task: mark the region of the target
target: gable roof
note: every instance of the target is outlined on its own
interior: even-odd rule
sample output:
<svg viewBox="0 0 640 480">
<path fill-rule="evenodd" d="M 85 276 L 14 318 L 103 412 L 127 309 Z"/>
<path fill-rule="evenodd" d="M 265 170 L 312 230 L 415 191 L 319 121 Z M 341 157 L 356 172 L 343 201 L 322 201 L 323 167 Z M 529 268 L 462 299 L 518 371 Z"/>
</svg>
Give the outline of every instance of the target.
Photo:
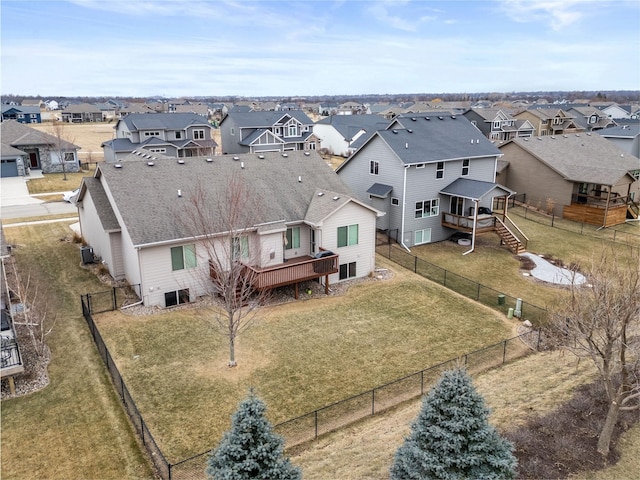
<svg viewBox="0 0 640 480">
<path fill-rule="evenodd" d="M 58 139 L 54 136 L 44 132 L 37 130 L 15 120 L 6 120 L 0 124 L 0 134 L 3 143 L 19 148 L 33 146 L 51 146 L 58 145 Z M 60 146 L 62 149 L 69 150 L 79 149 L 80 147 L 64 140 L 60 140 Z"/>
<path fill-rule="evenodd" d="M 608 138 L 634 138 L 640 136 L 640 124 L 636 123 L 637 124 L 626 124 L 614 127 L 598 130 L 597 133 L 603 137 Z"/>
<path fill-rule="evenodd" d="M 387 130 L 377 131 L 359 150 L 336 169 L 338 171 L 358 154 L 361 149 L 375 138 L 381 138 L 404 164 L 430 163 L 449 160 L 496 156 L 502 156 L 500 150 L 489 140 L 464 116 L 448 115 L 416 114 L 414 115 L 397 117 L 390 125 Z"/>
<path fill-rule="evenodd" d="M 296 151 L 287 153 L 271 152 L 225 156 L 204 157 L 172 158 L 153 153 L 151 158 L 156 160 L 152 166 L 138 156 L 131 155 L 118 166 L 111 164 L 100 164 L 96 171 L 96 178 L 102 177 L 122 218 L 134 245 L 139 246 L 175 241 L 192 237 L 185 227 L 177 220 L 180 210 L 187 205 L 188 199 L 198 186 L 213 192 L 225 189 L 232 174 L 240 174 L 258 198 L 263 200 L 262 223 L 279 222 L 299 222 L 308 219 L 310 202 L 316 197 L 319 189 L 338 196 L 352 198 L 351 192 L 340 178 L 317 153 Z M 322 216 L 314 213 L 313 218 Z M 178 189 L 183 196 L 178 196 Z"/>
<path fill-rule="evenodd" d="M 594 183 L 604 185 L 614 185 L 623 177 L 633 170 L 640 169 L 640 160 L 599 135 L 590 133 L 572 134 L 531 138 L 517 138 L 505 143 L 501 147 L 514 143 L 560 174 L 564 178 L 569 181 L 575 182 Z"/>
<path fill-rule="evenodd" d="M 158 129 L 159 130 L 179 130 L 184 129 L 190 126 L 209 126 L 208 122 L 203 116 L 193 113 L 131 113 L 118 120 L 125 124 L 129 130 L 134 131 Z"/>
<path fill-rule="evenodd" d="M 276 124 L 280 123 L 285 117 L 290 117 L 295 119 L 304 125 L 310 125 L 314 123 L 310 119 L 302 110 L 291 110 L 286 112 L 278 111 L 258 111 L 242 112 L 230 111 L 227 116 L 221 123 L 224 123 L 229 117 L 233 120 L 239 128 L 247 128 L 258 127 L 269 128 Z"/>
<path fill-rule="evenodd" d="M 339 134 L 348 141 L 351 141 L 356 134 L 364 129 L 370 135 L 377 130 L 383 130 L 389 125 L 389 121 L 380 115 L 374 114 L 367 114 L 363 115 L 332 115 L 324 118 L 316 122 L 316 125 L 332 125 Z"/>
<path fill-rule="evenodd" d="M 441 190 L 439 193 L 454 196 L 465 198 L 478 201 L 489 194 L 496 189 L 508 194 L 513 194 L 514 192 L 501 185 L 491 182 L 482 181 L 464 178 L 459 178 Z"/>
</svg>

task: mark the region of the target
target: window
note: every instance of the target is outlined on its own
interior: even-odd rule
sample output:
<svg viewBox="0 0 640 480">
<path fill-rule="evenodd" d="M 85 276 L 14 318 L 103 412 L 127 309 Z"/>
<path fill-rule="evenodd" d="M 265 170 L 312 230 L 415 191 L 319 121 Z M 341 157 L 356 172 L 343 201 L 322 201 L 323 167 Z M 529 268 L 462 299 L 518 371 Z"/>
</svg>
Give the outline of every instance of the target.
<svg viewBox="0 0 640 480">
<path fill-rule="evenodd" d="M 342 247 L 356 245 L 358 244 L 358 224 L 353 225 L 338 227 L 337 236 L 338 234 L 337 246 Z"/>
<path fill-rule="evenodd" d="M 494 121 L 493 124 L 493 128 L 498 129 L 501 127 L 501 123 L 498 119 L 498 121 Z"/>
<path fill-rule="evenodd" d="M 171 248 L 171 252 L 172 270 L 174 271 L 192 268 L 196 267 L 197 263 L 196 258 L 195 244 L 190 244 Z"/>
<path fill-rule="evenodd" d="M 339 267 L 339 279 L 342 280 L 349 278 L 352 278 L 356 276 L 356 262 L 350 262 L 352 263 L 345 264 L 341 264 Z"/>
<path fill-rule="evenodd" d="M 74 162 L 75 160 L 75 156 L 73 152 L 65 152 L 64 155 L 64 161 L 67 162 Z"/>
<path fill-rule="evenodd" d="M 182 289 L 177 291 L 165 292 L 165 307 L 175 306 L 181 304 L 189 303 L 190 299 L 189 293 L 189 289 Z"/>
<path fill-rule="evenodd" d="M 594 113 L 594 115 L 591 115 L 589 119 L 589 124 L 593 124 L 597 123 L 597 117 Z"/>
<path fill-rule="evenodd" d="M 429 228 L 427 229 L 419 230 L 415 231 L 414 240 L 414 245 L 418 245 L 426 243 L 429 243 L 431 240 L 431 229 Z"/>
<path fill-rule="evenodd" d="M 300 227 L 295 227 L 291 228 L 288 228 L 286 232 L 286 242 L 285 249 L 289 249 L 300 248 Z"/>
<path fill-rule="evenodd" d="M 379 162 L 372 160 L 370 162 L 370 174 L 377 175 L 378 175 L 379 171 Z"/>
<path fill-rule="evenodd" d="M 439 214 L 439 199 L 433 199 L 420 202 L 416 202 L 415 218 L 423 218 L 435 216 Z"/>
<path fill-rule="evenodd" d="M 290 124 L 288 127 L 288 136 L 290 137 L 299 135 L 298 134 L 298 128 L 296 124 Z"/>
<path fill-rule="evenodd" d="M 463 159 L 462 168 L 462 176 L 466 176 L 469 174 L 469 170 L 470 160 L 468 159 Z"/>
<path fill-rule="evenodd" d="M 166 153 L 166 148 L 150 148 L 149 151 L 153 153 Z"/>
<path fill-rule="evenodd" d="M 175 134 L 175 139 L 182 139 L 182 132 L 180 131 L 176 131 Z"/>
<path fill-rule="evenodd" d="M 232 260 L 239 260 L 243 258 L 248 258 L 249 254 L 249 244 L 247 236 L 242 236 L 238 237 L 234 237 L 232 240 Z"/>
<path fill-rule="evenodd" d="M 235 129 L 236 128 L 232 127 L 230 129 L 230 133 L 233 137 L 235 134 Z"/>
<path fill-rule="evenodd" d="M 443 178 L 444 176 L 444 162 L 437 162 L 436 167 L 436 178 L 439 179 Z"/>
<path fill-rule="evenodd" d="M 145 133 L 144 131 L 144 136 L 150 137 L 151 136 L 160 137 L 160 132 L 158 131 L 146 131 Z"/>
<path fill-rule="evenodd" d="M 399 204 L 399 199 L 396 197 L 391 197 L 391 205 L 396 206 L 400 205 Z"/>
<path fill-rule="evenodd" d="M 205 131 L 202 129 L 198 129 L 200 130 L 193 130 L 193 139 L 204 139 L 205 137 Z"/>
</svg>

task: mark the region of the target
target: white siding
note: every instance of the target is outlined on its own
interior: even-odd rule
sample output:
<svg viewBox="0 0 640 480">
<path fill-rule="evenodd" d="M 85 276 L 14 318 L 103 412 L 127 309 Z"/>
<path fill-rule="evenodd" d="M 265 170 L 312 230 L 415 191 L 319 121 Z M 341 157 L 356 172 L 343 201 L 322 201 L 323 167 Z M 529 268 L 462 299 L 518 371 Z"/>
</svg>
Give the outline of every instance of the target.
<svg viewBox="0 0 640 480">
<path fill-rule="evenodd" d="M 113 254 L 109 234 L 105 232 L 102 226 L 93 200 L 87 191 L 79 209 L 79 216 L 82 236 L 86 243 L 93 248 L 94 255 L 101 257 L 110 274 L 116 279 L 115 265 L 113 261 Z"/>
<path fill-rule="evenodd" d="M 345 139 L 332 125 L 316 124 L 314 127 L 314 134 L 319 137 L 321 142 L 320 144 L 321 148 L 325 148 L 335 155 L 347 156 L 349 144 Z"/>
</svg>

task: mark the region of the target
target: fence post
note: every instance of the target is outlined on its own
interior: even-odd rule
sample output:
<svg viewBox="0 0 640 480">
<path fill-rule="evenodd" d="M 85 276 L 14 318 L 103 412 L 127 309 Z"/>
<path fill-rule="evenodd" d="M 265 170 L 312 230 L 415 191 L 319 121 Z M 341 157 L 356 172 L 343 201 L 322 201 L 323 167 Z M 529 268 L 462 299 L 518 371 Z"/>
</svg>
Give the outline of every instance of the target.
<svg viewBox="0 0 640 480">
<path fill-rule="evenodd" d="M 418 257 L 416 256 L 414 256 L 414 273 L 417 273 L 417 269 Z"/>
<path fill-rule="evenodd" d="M 443 280 L 443 284 L 446 288 L 447 282 L 447 271 L 445 268 L 444 273 Z"/>
<path fill-rule="evenodd" d="M 503 356 L 502 363 L 504 364 L 506 359 L 507 341 L 508 340 L 504 340 L 503 345 Z"/>
<path fill-rule="evenodd" d="M 116 287 L 112 287 L 112 306 L 114 311 L 117 310 Z"/>
<path fill-rule="evenodd" d="M 318 410 L 315 410 L 314 413 L 315 434 L 315 437 L 317 440 L 318 436 Z"/>
<path fill-rule="evenodd" d="M 375 389 L 372 389 L 372 409 L 371 414 L 372 416 L 375 415 Z"/>
<path fill-rule="evenodd" d="M 479 283 L 477 283 L 477 294 L 476 301 L 478 301 L 480 300 L 481 284 Z"/>
<path fill-rule="evenodd" d="M 422 370 L 421 373 L 421 395 L 425 394 L 424 393 L 424 370 Z"/>
<path fill-rule="evenodd" d="M 555 214 L 552 213 L 551 226 L 552 227 L 554 227 Z"/>
<path fill-rule="evenodd" d="M 91 295 L 89 294 L 87 294 L 87 303 L 88 313 L 90 314 L 92 313 L 91 300 Z"/>
</svg>

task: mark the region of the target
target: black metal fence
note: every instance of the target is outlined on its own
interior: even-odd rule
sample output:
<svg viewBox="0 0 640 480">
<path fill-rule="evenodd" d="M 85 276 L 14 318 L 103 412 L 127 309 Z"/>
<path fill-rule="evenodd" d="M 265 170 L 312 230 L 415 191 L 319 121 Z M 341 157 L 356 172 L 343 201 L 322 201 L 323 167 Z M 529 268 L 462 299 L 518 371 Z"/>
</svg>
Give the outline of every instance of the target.
<svg viewBox="0 0 640 480">
<path fill-rule="evenodd" d="M 284 437 L 288 448 L 313 440 L 322 435 L 381 412 L 422 395 L 433 385 L 444 371 L 462 364 L 473 375 L 529 354 L 540 346 L 540 331 L 532 330 L 530 332 L 444 362 L 298 417 L 276 425 L 275 430 Z M 189 480 L 204 479 L 207 459 L 210 451 L 206 451 L 175 463 L 168 462 L 144 420 L 93 319 L 91 314 L 119 309 L 124 304 L 129 304 L 136 289 L 116 288 L 110 290 L 81 296 L 82 311 L 100 355 L 111 377 L 113 384 L 136 431 L 151 459 L 159 476 L 166 480 Z"/>
<path fill-rule="evenodd" d="M 519 316 L 523 320 L 529 320 L 532 324 L 541 325 L 547 320 L 547 309 L 532 304 L 489 287 L 438 266 L 416 256 L 399 247 L 396 243 L 390 240 L 383 246 L 378 246 L 377 253 L 410 270 L 428 279 L 440 284 L 465 296 L 508 315 L 511 308 L 511 313 Z"/>
</svg>

